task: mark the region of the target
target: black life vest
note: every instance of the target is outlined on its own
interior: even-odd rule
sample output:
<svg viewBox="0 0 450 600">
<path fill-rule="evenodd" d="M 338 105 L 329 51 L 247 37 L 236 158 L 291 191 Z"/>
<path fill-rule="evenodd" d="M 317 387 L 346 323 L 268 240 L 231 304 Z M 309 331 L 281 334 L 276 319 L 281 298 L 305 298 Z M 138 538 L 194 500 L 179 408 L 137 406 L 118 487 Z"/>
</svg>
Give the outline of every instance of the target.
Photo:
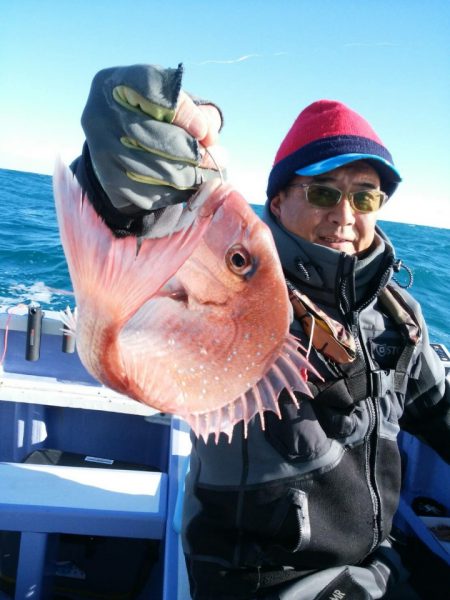
<svg viewBox="0 0 450 600">
<path fill-rule="evenodd" d="M 384 309 L 397 326 L 403 342 L 394 369 L 369 369 L 355 338 L 344 326 L 327 315 L 305 295 L 300 292 L 288 281 L 288 290 L 294 313 L 315 349 L 332 367 L 333 373 L 338 373 L 335 378 L 311 382 L 309 384 L 316 401 L 323 405 L 349 407 L 366 398 L 384 396 L 388 390 L 404 394 L 408 383 L 411 359 L 415 349 L 421 338 L 421 327 L 414 311 L 396 288 L 389 284 L 379 292 L 378 299 Z"/>
</svg>

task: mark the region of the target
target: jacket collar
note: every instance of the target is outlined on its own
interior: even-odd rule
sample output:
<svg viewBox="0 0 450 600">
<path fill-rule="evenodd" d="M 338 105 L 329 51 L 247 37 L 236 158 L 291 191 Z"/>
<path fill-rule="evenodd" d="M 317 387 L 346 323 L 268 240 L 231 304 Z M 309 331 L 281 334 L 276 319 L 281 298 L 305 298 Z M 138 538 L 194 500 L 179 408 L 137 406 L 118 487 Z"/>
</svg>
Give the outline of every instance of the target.
<svg viewBox="0 0 450 600">
<path fill-rule="evenodd" d="M 392 266 L 395 259 L 393 246 L 380 228 L 376 227 L 375 243 L 373 249 L 367 254 L 359 258 L 305 240 L 287 230 L 272 214 L 266 203 L 262 219 L 270 227 L 285 275 L 300 287 L 316 301 L 331 305 L 336 304 L 343 278 L 347 278 L 353 291 L 353 302 L 359 305 L 386 275 L 386 271 L 390 270 L 389 279 L 392 275 Z"/>
</svg>

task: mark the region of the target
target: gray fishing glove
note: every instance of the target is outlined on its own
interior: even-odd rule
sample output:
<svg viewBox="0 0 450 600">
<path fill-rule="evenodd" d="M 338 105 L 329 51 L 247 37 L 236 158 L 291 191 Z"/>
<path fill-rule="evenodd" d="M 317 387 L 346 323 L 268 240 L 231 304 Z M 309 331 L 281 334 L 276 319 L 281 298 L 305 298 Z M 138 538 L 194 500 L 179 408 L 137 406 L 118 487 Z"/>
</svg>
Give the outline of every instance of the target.
<svg viewBox="0 0 450 600">
<path fill-rule="evenodd" d="M 222 123 L 222 115 L 215 105 L 189 96 L 181 88 L 183 70 L 181 64 L 174 70 L 151 65 L 133 65 L 102 70 L 94 78 L 81 121 L 86 137 L 86 143 L 81 157 L 73 164 L 72 168 L 97 212 L 117 236 L 157 237 L 169 234 L 189 224 L 195 216 L 185 205 L 204 180 L 219 176 L 218 167 L 223 167 L 223 157 L 214 146 Z"/>
</svg>

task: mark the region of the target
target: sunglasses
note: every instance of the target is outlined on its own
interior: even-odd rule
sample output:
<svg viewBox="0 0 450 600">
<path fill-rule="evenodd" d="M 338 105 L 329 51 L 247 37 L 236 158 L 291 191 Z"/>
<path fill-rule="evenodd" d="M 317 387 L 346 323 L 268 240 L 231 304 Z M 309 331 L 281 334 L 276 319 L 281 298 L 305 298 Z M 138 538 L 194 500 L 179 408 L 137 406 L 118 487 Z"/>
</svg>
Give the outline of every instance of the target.
<svg viewBox="0 0 450 600">
<path fill-rule="evenodd" d="M 336 188 L 319 184 L 305 184 L 300 183 L 287 185 L 287 187 L 296 187 L 304 189 L 307 201 L 311 205 L 319 208 L 328 209 L 337 206 L 341 201 L 344 196 L 348 198 L 350 204 L 354 211 L 362 213 L 368 213 L 377 211 L 388 201 L 388 196 L 380 190 L 373 189 L 354 192 L 345 193 Z"/>
</svg>

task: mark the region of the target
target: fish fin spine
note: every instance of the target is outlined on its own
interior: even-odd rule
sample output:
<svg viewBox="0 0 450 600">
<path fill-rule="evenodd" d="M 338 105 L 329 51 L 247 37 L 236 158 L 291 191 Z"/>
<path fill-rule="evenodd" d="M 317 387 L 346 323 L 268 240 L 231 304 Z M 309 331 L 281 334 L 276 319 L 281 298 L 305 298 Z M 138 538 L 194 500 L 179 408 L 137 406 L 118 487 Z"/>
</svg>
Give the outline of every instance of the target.
<svg viewBox="0 0 450 600">
<path fill-rule="evenodd" d="M 221 432 L 226 434 L 230 442 L 234 427 L 238 422 L 243 421 L 244 437 L 247 437 L 249 421 L 258 414 L 260 417 L 262 430 L 265 426 L 264 417 L 264 411 L 272 411 L 281 419 L 278 398 L 282 390 L 286 389 L 294 405 L 299 409 L 299 402 L 293 391 L 312 396 L 305 379 L 305 372 L 310 371 L 317 373 L 299 350 L 305 351 L 296 338 L 289 334 L 279 352 L 278 356 L 261 379 L 252 387 L 229 404 L 212 411 L 190 415 L 184 415 L 184 419 L 188 422 L 197 437 L 203 438 L 205 442 L 212 432 L 217 444 Z"/>
<path fill-rule="evenodd" d="M 64 326 L 63 331 L 67 334 L 76 337 L 77 324 L 78 316 L 78 310 L 76 306 L 73 312 L 68 305 L 64 311 L 59 311 L 60 320 Z"/>
</svg>

